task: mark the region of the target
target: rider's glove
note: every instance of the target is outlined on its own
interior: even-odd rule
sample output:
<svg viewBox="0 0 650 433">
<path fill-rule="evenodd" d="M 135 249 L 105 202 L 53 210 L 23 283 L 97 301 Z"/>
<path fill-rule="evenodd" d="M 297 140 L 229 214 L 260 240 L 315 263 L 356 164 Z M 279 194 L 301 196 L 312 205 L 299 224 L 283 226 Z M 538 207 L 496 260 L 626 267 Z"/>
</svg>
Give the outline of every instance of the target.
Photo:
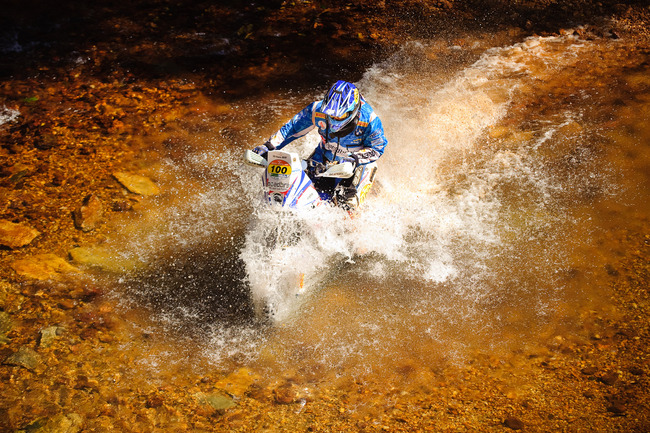
<svg viewBox="0 0 650 433">
<path fill-rule="evenodd" d="M 358 157 L 354 154 L 349 154 L 348 156 L 342 157 L 339 159 L 339 163 L 349 162 L 353 164 L 354 166 L 358 165 Z"/>
<path fill-rule="evenodd" d="M 253 152 L 258 154 L 263 157 L 266 157 L 268 151 L 273 150 L 276 148 L 268 141 L 264 144 L 256 147 L 252 150 Z"/>
<path fill-rule="evenodd" d="M 326 171 L 327 170 L 327 166 L 326 165 L 314 160 L 309 160 L 308 162 L 309 166 L 309 170 L 312 175 L 317 175 L 322 173 Z"/>
</svg>

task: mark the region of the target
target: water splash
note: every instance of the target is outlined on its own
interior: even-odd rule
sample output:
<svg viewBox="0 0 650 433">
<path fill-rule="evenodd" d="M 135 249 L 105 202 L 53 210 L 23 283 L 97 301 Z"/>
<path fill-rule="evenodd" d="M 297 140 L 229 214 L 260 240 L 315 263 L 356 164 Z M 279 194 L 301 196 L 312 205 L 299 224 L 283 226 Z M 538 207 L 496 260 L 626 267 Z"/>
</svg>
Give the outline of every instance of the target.
<svg viewBox="0 0 650 433">
<path fill-rule="evenodd" d="M 162 322 L 184 334 L 192 323 L 199 323 L 201 351 L 217 365 L 231 359 L 258 360 L 282 368 L 292 365 L 336 367 L 368 372 L 378 363 L 407 359 L 455 358 L 470 350 L 512 343 L 507 334 L 529 335 L 543 328 L 554 316 L 557 305 L 570 296 L 570 248 L 561 239 L 565 233 L 574 233 L 584 217 L 572 214 L 567 204 L 576 197 L 576 186 L 584 185 L 596 168 L 584 163 L 571 171 L 558 168 L 594 157 L 586 146 L 579 155 L 572 131 L 584 130 L 583 108 L 548 104 L 538 111 L 527 108 L 555 89 L 558 73 L 571 77 L 579 70 L 580 57 L 593 49 L 593 44 L 570 37 L 532 38 L 515 45 L 488 50 L 474 62 L 457 68 L 452 75 L 430 53 L 440 47 L 423 43 L 411 44 L 391 59 L 368 70 L 358 86 L 383 120 L 390 143 L 379 163 L 378 180 L 358 217 L 350 219 L 338 209 L 321 208 L 316 212 L 292 214 L 269 210 L 261 201 L 261 173 L 240 163 L 241 149 L 272 133 L 261 126 L 261 119 L 242 118 L 240 128 L 248 131 L 239 142 L 225 146 L 215 137 L 203 137 L 180 158 L 172 158 L 159 167 L 160 180 L 169 184 L 170 196 L 158 198 L 154 229 L 138 220 L 120 248 L 156 263 L 151 277 L 127 281 L 128 290 L 154 310 Z M 264 100 L 264 119 L 288 118 L 315 96 L 290 94 Z M 271 300 L 281 319 L 278 328 L 257 327 L 247 309 L 227 306 L 248 303 L 251 298 Z M 314 132 L 290 146 L 306 158 L 320 139 Z M 253 112 L 260 102 L 254 100 L 238 111 Z M 221 318 L 239 316 L 242 320 L 232 322 Z"/>
<path fill-rule="evenodd" d="M 0 126 L 9 123 L 16 121 L 19 117 L 20 116 L 20 112 L 19 111 L 14 109 L 8 108 L 4 105 L 0 110 Z"/>
<path fill-rule="evenodd" d="M 378 186 L 356 219 L 335 221 L 341 228 L 331 232 L 341 247 L 328 251 L 312 242 L 303 245 L 311 258 L 331 270 L 312 302 L 301 306 L 300 316 L 283 329 L 278 339 L 292 342 L 286 362 L 300 362 L 297 358 L 305 346 L 315 348 L 320 362 L 331 367 L 368 363 L 370 358 L 388 360 L 414 345 L 423 347 L 418 356 L 427 357 L 426 350 L 460 354 L 475 345 L 489 347 L 499 343 L 501 329 L 543 324 L 553 301 L 565 288 L 559 269 L 567 266 L 567 250 L 559 246 L 562 232 L 577 223 L 567 216 L 558 197 L 569 186 L 542 165 L 536 152 L 562 128 L 579 118 L 580 112 L 564 110 L 566 115 L 541 117 L 533 131 L 508 130 L 508 142 L 499 139 L 501 125 L 522 93 L 530 91 L 535 82 L 548 82 L 558 71 L 571 70 L 589 44 L 572 37 L 532 38 L 512 46 L 488 50 L 480 59 L 438 86 L 420 82 L 419 69 L 436 68 L 435 64 L 423 62 L 405 71 L 398 69 L 404 63 L 400 55 L 370 69 L 358 84 L 383 121 L 390 143 L 380 162 Z M 288 269 L 300 269 L 303 261 L 296 256 L 285 263 Z M 408 47 L 408 56 L 415 50 L 430 50 L 426 43 Z M 429 89 L 424 100 L 421 92 L 411 98 L 413 88 Z M 250 280 L 253 291 L 259 285 L 269 288 L 269 283 Z M 249 235 L 245 252 L 258 241 Z M 311 225 L 310 219 L 301 220 L 302 227 Z M 313 330 L 303 329 L 306 322 Z"/>
</svg>

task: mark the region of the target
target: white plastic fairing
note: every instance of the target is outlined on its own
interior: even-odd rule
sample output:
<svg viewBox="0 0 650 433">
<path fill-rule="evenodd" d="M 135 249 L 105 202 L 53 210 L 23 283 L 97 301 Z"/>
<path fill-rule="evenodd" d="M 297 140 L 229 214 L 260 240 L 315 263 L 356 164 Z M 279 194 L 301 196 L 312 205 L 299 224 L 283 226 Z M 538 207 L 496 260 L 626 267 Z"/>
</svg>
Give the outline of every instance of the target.
<svg viewBox="0 0 650 433">
<path fill-rule="evenodd" d="M 268 163 L 266 159 L 250 150 L 246 150 L 244 156 L 244 162 L 250 165 L 263 168 L 267 166 Z"/>
<path fill-rule="evenodd" d="M 344 162 L 332 166 L 325 172 L 317 175 L 317 177 L 342 178 L 347 178 L 351 177 L 354 173 L 354 165 L 350 162 Z"/>
</svg>

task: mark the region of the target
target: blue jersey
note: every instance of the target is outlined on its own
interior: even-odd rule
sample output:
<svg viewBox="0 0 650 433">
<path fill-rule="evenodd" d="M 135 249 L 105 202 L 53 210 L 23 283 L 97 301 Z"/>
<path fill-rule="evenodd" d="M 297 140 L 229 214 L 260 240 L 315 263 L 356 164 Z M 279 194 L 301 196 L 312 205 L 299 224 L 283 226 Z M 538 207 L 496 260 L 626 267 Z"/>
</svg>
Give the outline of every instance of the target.
<svg viewBox="0 0 650 433">
<path fill-rule="evenodd" d="M 313 102 L 297 114 L 270 138 L 270 142 L 276 149 L 280 149 L 295 140 L 304 136 L 312 130 L 317 127 L 322 139 L 311 158 L 317 162 L 324 163 L 331 161 L 337 161 L 341 158 L 352 155 L 357 159 L 359 164 L 366 164 L 377 160 L 383 153 L 388 142 L 385 136 L 381 121 L 377 116 L 371 106 L 361 97 L 358 122 L 353 131 L 347 135 L 339 138 L 332 136 L 327 125 L 326 115 L 321 111 L 322 101 Z"/>
</svg>

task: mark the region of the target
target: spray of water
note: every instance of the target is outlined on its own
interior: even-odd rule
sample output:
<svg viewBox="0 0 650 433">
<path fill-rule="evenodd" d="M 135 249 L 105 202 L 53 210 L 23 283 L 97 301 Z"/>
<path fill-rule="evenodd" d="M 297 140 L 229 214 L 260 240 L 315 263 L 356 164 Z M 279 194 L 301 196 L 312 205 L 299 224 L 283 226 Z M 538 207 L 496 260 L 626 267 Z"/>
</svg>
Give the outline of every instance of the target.
<svg viewBox="0 0 650 433">
<path fill-rule="evenodd" d="M 566 261 L 556 243 L 566 218 L 557 202 L 557 196 L 565 187 L 541 168 L 535 152 L 555 131 L 574 119 L 577 113 L 542 120 L 533 132 L 506 146 L 485 147 L 491 131 L 507 114 L 517 96 L 537 80 L 544 80 L 561 69 L 572 65 L 586 45 L 570 38 L 532 38 L 510 47 L 490 49 L 476 62 L 437 87 L 418 82 L 418 68 L 400 71 L 401 54 L 368 70 L 359 85 L 383 121 L 390 143 L 380 162 L 377 186 L 360 215 L 353 220 L 331 216 L 310 215 L 280 222 L 259 213 L 247 236 L 241 257 L 247 266 L 250 287 L 254 295 L 269 296 L 283 292 L 282 281 L 296 281 L 299 272 L 315 275 L 307 289 L 321 291 L 311 304 L 299 306 L 299 318 L 277 338 L 290 340 L 295 351 L 287 357 L 292 362 L 303 356 L 304 347 L 314 348 L 311 356 L 330 366 L 396 355 L 402 348 L 414 356 L 413 345 L 447 354 L 460 353 L 472 344 L 491 345 L 502 326 L 525 327 L 524 322 L 547 315 L 549 306 L 563 288 L 556 273 Z M 275 251 L 269 258 L 263 234 L 277 227 L 290 233 L 299 227 L 301 235 L 290 245 Z M 421 49 L 425 59 L 428 45 L 408 46 L 408 56 Z M 427 89 L 426 98 L 409 96 L 415 88 Z M 278 295 L 276 302 L 288 306 L 295 299 Z M 420 68 L 436 68 L 435 64 L 423 62 Z M 307 140 L 306 149 L 315 144 L 315 139 Z"/>
</svg>

